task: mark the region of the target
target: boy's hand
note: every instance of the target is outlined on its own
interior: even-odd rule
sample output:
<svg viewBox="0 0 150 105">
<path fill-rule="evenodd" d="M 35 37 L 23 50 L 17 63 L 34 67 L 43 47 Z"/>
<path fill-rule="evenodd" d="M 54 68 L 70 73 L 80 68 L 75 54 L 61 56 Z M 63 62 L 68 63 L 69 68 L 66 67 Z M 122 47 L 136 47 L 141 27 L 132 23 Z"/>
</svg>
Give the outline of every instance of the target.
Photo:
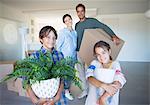
<svg viewBox="0 0 150 105">
<path fill-rule="evenodd" d="M 43 105 L 48 101 L 46 99 L 42 98 L 40 99 L 39 99 L 38 103 L 35 105 Z"/>
<path fill-rule="evenodd" d="M 48 99 L 50 100 L 46 100 L 48 101 L 42 105 L 54 105 L 55 103 L 53 99 Z"/>
</svg>

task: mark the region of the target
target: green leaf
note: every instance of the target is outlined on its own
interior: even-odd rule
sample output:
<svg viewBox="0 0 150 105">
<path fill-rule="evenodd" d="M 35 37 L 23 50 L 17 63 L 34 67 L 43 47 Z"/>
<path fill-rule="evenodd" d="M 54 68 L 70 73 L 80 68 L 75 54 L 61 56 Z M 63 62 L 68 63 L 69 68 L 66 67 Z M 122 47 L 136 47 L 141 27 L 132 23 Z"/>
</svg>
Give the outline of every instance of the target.
<svg viewBox="0 0 150 105">
<path fill-rule="evenodd" d="M 27 88 L 28 85 L 31 85 L 36 82 L 40 82 L 41 80 L 45 80 L 53 78 L 60 78 L 70 80 L 81 89 L 82 89 L 80 83 L 81 85 L 81 81 L 77 76 L 77 70 L 75 69 L 74 68 L 75 63 L 79 63 L 78 62 L 70 57 L 68 57 L 64 59 L 62 59 L 55 64 L 54 63 L 52 59 L 52 55 L 48 50 L 46 54 L 43 54 L 40 50 L 39 52 L 40 54 L 39 59 L 32 57 L 28 57 L 22 60 L 18 60 L 14 69 L 13 73 L 12 73 L 8 75 L 0 81 L 0 83 L 8 80 L 12 78 L 24 78 L 23 83 L 23 88 Z"/>
</svg>

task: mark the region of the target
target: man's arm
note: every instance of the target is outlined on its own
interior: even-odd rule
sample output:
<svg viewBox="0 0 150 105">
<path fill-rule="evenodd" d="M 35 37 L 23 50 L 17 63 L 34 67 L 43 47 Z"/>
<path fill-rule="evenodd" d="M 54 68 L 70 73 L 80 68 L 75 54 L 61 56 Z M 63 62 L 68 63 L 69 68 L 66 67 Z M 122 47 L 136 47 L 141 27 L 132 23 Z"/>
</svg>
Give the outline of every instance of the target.
<svg viewBox="0 0 150 105">
<path fill-rule="evenodd" d="M 109 37 L 111 37 L 113 42 L 116 43 L 117 46 L 120 42 L 120 38 L 116 36 L 116 35 L 112 30 L 111 28 L 106 25 L 107 24 L 102 23 L 96 19 L 95 20 L 95 24 L 97 28 L 101 28 L 102 29 L 109 35 L 111 36 Z"/>
</svg>

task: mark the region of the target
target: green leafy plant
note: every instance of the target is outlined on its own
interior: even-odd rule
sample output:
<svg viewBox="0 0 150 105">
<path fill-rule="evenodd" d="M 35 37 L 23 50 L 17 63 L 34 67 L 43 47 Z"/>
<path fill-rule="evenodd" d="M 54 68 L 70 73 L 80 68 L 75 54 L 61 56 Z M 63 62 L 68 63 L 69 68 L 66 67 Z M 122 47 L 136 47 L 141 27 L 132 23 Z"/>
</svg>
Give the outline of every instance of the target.
<svg viewBox="0 0 150 105">
<path fill-rule="evenodd" d="M 75 63 L 79 63 L 71 58 L 72 57 L 65 58 L 59 61 L 54 64 L 53 60 L 51 59 L 52 57 L 51 53 L 47 51 L 46 55 L 45 53 L 44 55 L 40 50 L 39 53 L 40 51 L 39 58 L 32 57 L 28 57 L 22 60 L 19 60 L 17 61 L 13 72 L 2 79 L 0 83 L 8 80 L 12 78 L 23 78 L 23 88 L 25 88 L 28 86 L 26 85 L 31 85 L 38 81 L 50 79 L 55 78 L 59 78 L 68 80 L 72 80 L 75 85 L 76 85 L 81 89 L 82 89 L 80 84 L 81 80 L 76 76 L 77 72 L 77 70 L 73 67 Z"/>
</svg>

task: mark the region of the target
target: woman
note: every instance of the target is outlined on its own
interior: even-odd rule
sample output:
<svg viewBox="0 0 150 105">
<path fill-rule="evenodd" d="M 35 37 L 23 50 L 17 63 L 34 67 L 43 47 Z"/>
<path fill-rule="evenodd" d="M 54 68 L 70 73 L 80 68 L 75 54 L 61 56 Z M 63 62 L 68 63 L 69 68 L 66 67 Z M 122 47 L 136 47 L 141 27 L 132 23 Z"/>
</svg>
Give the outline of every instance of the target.
<svg viewBox="0 0 150 105">
<path fill-rule="evenodd" d="M 65 58 L 68 57 L 72 57 L 75 61 L 76 59 L 76 54 L 77 56 L 76 52 L 77 40 L 77 35 L 76 31 L 72 28 L 72 18 L 69 14 L 65 14 L 62 19 L 64 24 L 66 25 L 66 28 L 64 28 L 61 30 L 60 30 L 57 42 L 57 50 L 62 52 L 63 53 Z M 64 83 L 65 95 L 69 100 L 73 100 L 73 98 L 71 94 L 70 93 L 69 88 L 70 90 L 71 81 L 69 81 L 65 80 Z M 74 67 L 74 63 L 72 66 Z"/>
</svg>

